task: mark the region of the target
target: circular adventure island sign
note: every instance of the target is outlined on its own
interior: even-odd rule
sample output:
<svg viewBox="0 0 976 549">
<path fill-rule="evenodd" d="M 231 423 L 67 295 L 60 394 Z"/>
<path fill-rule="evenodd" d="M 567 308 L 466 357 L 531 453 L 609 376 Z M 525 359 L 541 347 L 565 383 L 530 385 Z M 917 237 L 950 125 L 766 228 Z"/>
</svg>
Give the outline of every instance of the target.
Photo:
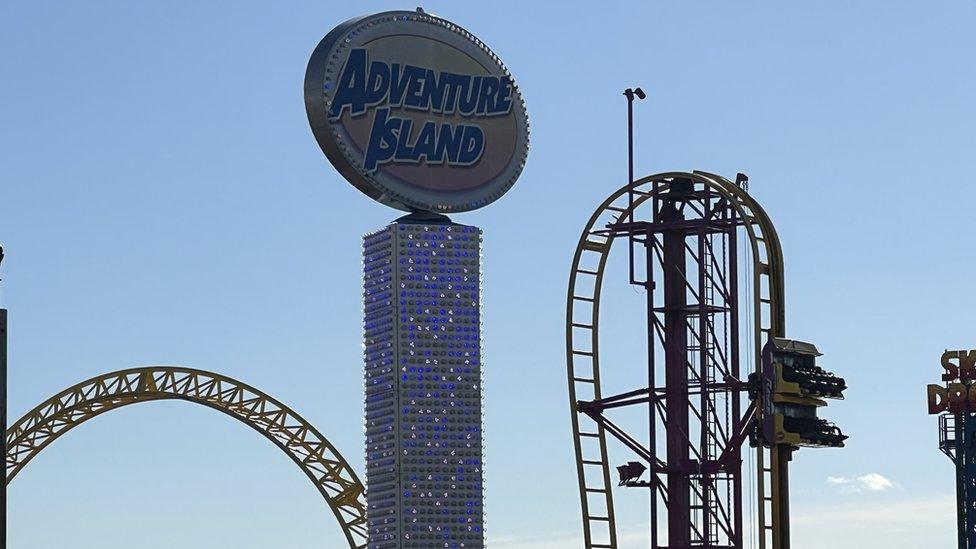
<svg viewBox="0 0 976 549">
<path fill-rule="evenodd" d="M 497 56 L 483 43 L 460 26 L 419 10 L 415 12 L 393 11 L 351 19 L 331 31 L 313 51 L 305 77 L 305 104 L 313 134 L 335 168 L 363 193 L 384 204 L 401 210 L 446 213 L 474 210 L 497 200 L 515 183 L 525 163 L 528 149 L 528 122 L 524 103 L 514 80 Z"/>
</svg>

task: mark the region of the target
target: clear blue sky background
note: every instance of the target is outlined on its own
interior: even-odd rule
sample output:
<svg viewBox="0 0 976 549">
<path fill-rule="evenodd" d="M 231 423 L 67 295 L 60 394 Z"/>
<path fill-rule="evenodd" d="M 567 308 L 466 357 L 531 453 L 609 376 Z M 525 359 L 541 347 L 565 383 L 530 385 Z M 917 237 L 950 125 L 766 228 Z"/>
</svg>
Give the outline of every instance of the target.
<svg viewBox="0 0 976 549">
<path fill-rule="evenodd" d="M 795 548 L 950 547 L 953 539 L 952 468 L 938 450 L 935 420 L 925 415 L 924 384 L 937 379 L 942 349 L 975 347 L 973 273 L 976 269 L 973 231 L 976 63 L 976 6 L 972 2 L 668 3 L 436 2 L 424 6 L 473 30 L 505 60 L 523 89 L 532 122 L 532 151 L 523 177 L 500 202 L 455 219 L 484 227 L 487 463 L 490 543 L 496 548 L 578 548 L 579 518 L 565 388 L 563 322 L 567 270 L 580 228 L 602 198 L 625 181 L 623 87 L 642 85 L 650 99 L 639 106 L 638 173 L 684 169 L 750 173 L 753 190 L 778 225 L 786 253 L 789 334 L 819 344 L 826 364 L 848 376 L 850 397 L 827 412 L 853 436 L 846 450 L 800 451 L 793 470 Z M 11 310 L 10 414 L 15 418 L 63 387 L 103 372 L 144 364 L 175 363 L 221 372 L 254 384 L 290 404 L 313 422 L 362 470 L 359 236 L 398 216 L 355 191 L 333 171 L 310 135 L 301 98 L 307 56 L 328 29 L 354 15 L 413 5 L 384 2 L 9 2 L 0 6 L 0 239 L 7 246 L 2 303 Z M 175 402 L 140 405 L 84 425 L 46 450 L 11 484 L 10 549 L 87 548 L 339 548 L 339 529 L 314 489 L 285 456 L 245 426 L 200 407 Z M 621 510 L 626 547 L 642 547 L 642 507 Z M 607 363 L 624 373 L 633 357 L 609 349 Z M 880 474 L 894 484 L 885 490 L 865 479 Z"/>
</svg>

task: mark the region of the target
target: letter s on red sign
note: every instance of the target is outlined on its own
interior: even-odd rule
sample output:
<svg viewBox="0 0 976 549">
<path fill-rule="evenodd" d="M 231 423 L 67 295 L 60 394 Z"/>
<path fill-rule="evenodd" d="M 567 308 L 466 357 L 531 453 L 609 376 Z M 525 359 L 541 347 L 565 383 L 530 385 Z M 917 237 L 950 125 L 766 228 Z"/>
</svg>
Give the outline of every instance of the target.
<svg viewBox="0 0 976 549">
<path fill-rule="evenodd" d="M 941 357 L 941 364 L 945 371 L 945 372 L 942 376 L 942 381 L 952 381 L 958 379 L 959 375 L 958 367 L 950 362 L 950 360 L 960 357 L 958 351 L 950 351 L 946 350 Z"/>
</svg>

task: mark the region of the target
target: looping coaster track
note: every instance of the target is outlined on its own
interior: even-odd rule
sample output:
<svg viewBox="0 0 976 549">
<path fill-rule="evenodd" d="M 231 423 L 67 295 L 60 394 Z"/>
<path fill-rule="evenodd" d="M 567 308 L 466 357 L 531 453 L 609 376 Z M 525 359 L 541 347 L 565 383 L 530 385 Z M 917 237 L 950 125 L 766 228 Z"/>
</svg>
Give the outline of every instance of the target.
<svg viewBox="0 0 976 549">
<path fill-rule="evenodd" d="M 41 451 L 73 428 L 108 411 L 137 403 L 173 399 L 204 405 L 233 417 L 257 431 L 288 455 L 313 483 L 333 511 L 351 548 L 360 549 L 366 547 L 367 533 L 365 488 L 342 455 L 316 428 L 290 408 L 267 394 L 231 378 L 214 373 L 182 367 L 156 366 L 124 370 L 101 375 L 64 390 L 31 410 L 7 430 L 6 479 L 7 485 Z"/>
<path fill-rule="evenodd" d="M 635 214 L 642 205 L 645 211 L 668 201 L 682 200 L 668 196 L 677 180 L 693 186 L 685 191 L 714 200 L 715 210 L 727 211 L 732 223 L 745 229 L 753 267 L 750 278 L 752 303 L 742 303 L 742 311 L 750 310 L 751 326 L 745 326 L 754 364 L 747 371 L 761 372 L 762 345 L 771 337 L 782 337 L 785 333 L 784 275 L 781 245 L 773 225 L 761 206 L 742 187 L 720 176 L 700 171 L 662 173 L 642 178 L 610 195 L 596 210 L 583 229 L 574 257 L 567 296 L 566 339 L 568 384 L 586 549 L 616 549 L 618 544 L 607 442 L 608 435 L 637 452 L 650 465 L 652 480 L 641 485 L 652 488 L 652 518 L 656 516 L 653 506 L 659 498 L 668 506 L 668 488 L 663 479 L 676 467 L 661 460 L 654 450 L 654 435 L 648 449 L 599 411 L 620 404 L 620 399 L 653 403 L 651 409 L 664 423 L 666 414 L 653 387 L 622 395 L 604 396 L 601 381 L 599 334 L 601 294 L 607 262 L 614 240 L 623 236 L 614 229 L 638 218 Z M 786 481 L 785 469 L 778 468 L 780 449 L 756 448 L 759 502 L 755 510 L 760 525 L 758 549 L 781 547 L 780 516 L 789 511 L 786 497 L 779 489 Z M 752 420 L 763 413 L 750 403 L 724 432 L 710 463 L 726 471 L 736 490 L 741 490 L 739 446 L 746 440 Z M 742 547 L 741 495 L 731 509 L 700 504 L 698 517 L 721 525 L 726 543 L 709 541 L 715 535 L 703 529 L 698 547 Z M 737 401 L 744 395 L 744 374 L 728 383 Z M 655 527 L 652 528 L 652 546 L 657 547 Z"/>
</svg>

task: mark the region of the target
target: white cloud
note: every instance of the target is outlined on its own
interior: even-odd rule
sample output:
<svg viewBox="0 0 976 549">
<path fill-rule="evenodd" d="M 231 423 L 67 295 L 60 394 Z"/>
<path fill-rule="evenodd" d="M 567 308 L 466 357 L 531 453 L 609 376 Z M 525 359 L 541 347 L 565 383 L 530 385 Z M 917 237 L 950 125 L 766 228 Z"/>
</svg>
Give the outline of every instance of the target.
<svg viewBox="0 0 976 549">
<path fill-rule="evenodd" d="M 864 491 L 877 492 L 881 492 L 890 490 L 899 487 L 898 484 L 878 473 L 869 473 L 862 476 L 852 478 L 838 477 L 827 477 L 827 483 L 834 485 L 841 486 L 844 493 L 855 493 Z"/>
<path fill-rule="evenodd" d="M 954 545 L 955 525 L 955 501 L 953 495 L 922 498 L 916 496 L 895 500 L 849 502 L 837 505 L 810 507 L 798 505 L 793 509 L 791 524 L 794 549 L 859 549 L 865 547 L 883 547 L 887 549 L 915 549 L 919 547 L 949 547 Z"/>
</svg>

